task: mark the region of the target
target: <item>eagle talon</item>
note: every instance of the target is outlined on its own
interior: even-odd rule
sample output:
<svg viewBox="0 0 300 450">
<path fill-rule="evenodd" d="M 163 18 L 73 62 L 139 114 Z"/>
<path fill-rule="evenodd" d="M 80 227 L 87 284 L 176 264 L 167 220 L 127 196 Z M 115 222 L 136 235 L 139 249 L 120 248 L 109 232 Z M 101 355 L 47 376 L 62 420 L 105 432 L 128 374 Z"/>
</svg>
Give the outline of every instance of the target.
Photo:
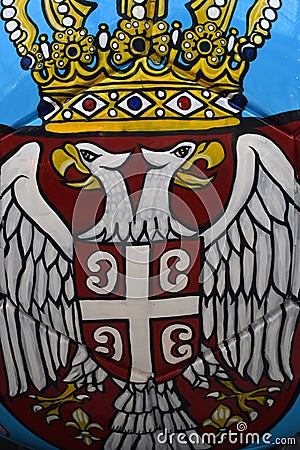
<svg viewBox="0 0 300 450">
<path fill-rule="evenodd" d="M 35 414 L 42 410 L 48 410 L 46 413 L 46 420 L 49 425 L 51 422 L 60 418 L 60 410 L 63 405 L 67 403 L 74 403 L 72 402 L 80 403 L 87 399 L 91 398 L 87 395 L 83 394 L 77 395 L 73 395 L 77 389 L 74 384 L 70 384 L 61 395 L 54 397 L 47 397 L 36 395 L 29 395 L 29 397 L 37 400 L 38 402 L 33 405 L 33 410 Z"/>
<path fill-rule="evenodd" d="M 247 404 L 250 402 L 255 402 L 262 406 L 266 405 L 270 408 L 274 403 L 274 399 L 270 398 L 270 396 L 266 393 L 271 393 L 273 392 L 280 391 L 280 387 L 264 387 L 258 388 L 248 392 L 244 392 L 238 389 L 231 381 L 227 380 L 220 380 L 220 383 L 232 392 L 232 394 L 227 394 L 217 391 L 211 392 L 205 396 L 208 397 L 214 397 L 218 401 L 222 401 L 228 399 L 236 398 L 239 407 L 241 411 L 248 413 L 250 420 L 253 421 L 258 417 L 258 412 L 252 407 Z M 260 393 L 264 393 L 266 394 L 258 394 Z"/>
<path fill-rule="evenodd" d="M 259 415 L 257 411 L 253 410 L 252 411 L 248 413 L 250 421 L 253 422 L 258 416 Z"/>
<path fill-rule="evenodd" d="M 221 394 L 219 393 L 221 392 L 215 391 L 214 392 L 211 392 L 205 396 L 208 397 L 213 397 L 217 399 L 218 401 Z"/>
<path fill-rule="evenodd" d="M 47 415 L 50 413 L 47 413 L 46 422 L 47 420 L 48 425 L 50 425 L 52 421 L 57 420 L 58 420 L 60 416 L 55 414 L 53 414 Z"/>
</svg>

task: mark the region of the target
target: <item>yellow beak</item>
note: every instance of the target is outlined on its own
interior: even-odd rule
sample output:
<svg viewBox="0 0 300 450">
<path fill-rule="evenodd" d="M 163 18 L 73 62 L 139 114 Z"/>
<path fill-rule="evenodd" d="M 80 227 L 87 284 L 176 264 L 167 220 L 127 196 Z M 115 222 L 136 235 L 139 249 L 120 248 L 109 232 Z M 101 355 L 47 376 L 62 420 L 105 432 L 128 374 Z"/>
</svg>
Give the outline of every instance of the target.
<svg viewBox="0 0 300 450">
<path fill-rule="evenodd" d="M 175 178 L 174 182 L 178 185 L 192 189 L 196 189 L 201 188 L 207 185 L 214 179 L 215 175 L 213 175 L 210 177 L 201 177 L 191 173 L 189 173 L 193 167 L 195 162 L 202 159 L 207 161 L 207 165 L 206 169 L 211 169 L 215 167 L 221 163 L 225 158 L 225 151 L 221 143 L 216 141 L 210 142 L 204 142 L 199 145 L 189 160 L 184 163 L 177 172 Z"/>
<path fill-rule="evenodd" d="M 81 173 L 87 177 L 81 181 L 65 181 L 66 185 L 71 187 L 91 190 L 92 189 L 100 189 L 101 187 L 98 180 L 93 176 L 92 176 L 90 172 L 84 165 L 79 157 L 78 152 L 76 148 L 73 144 L 67 143 L 63 148 L 59 148 L 55 150 L 52 154 L 52 160 L 54 167 L 59 174 L 64 178 L 68 169 L 73 166 Z"/>
</svg>

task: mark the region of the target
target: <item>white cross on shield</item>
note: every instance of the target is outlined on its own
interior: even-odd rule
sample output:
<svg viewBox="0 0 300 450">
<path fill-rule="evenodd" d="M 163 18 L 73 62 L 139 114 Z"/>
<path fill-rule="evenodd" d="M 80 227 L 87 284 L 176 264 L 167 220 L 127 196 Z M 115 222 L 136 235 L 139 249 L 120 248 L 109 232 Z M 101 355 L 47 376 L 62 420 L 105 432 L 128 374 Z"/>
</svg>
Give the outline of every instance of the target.
<svg viewBox="0 0 300 450">
<path fill-rule="evenodd" d="M 150 323 L 154 319 L 164 320 L 164 326 L 161 332 L 160 341 L 164 361 L 169 364 L 177 364 L 193 357 L 193 351 L 190 343 L 195 334 L 193 329 L 188 322 L 179 319 L 198 316 L 199 310 L 199 294 L 192 295 L 188 294 L 190 278 L 189 270 L 194 263 L 190 254 L 178 240 L 178 245 L 162 253 L 159 258 L 158 275 L 160 290 L 165 295 L 161 297 L 151 295 L 151 269 L 151 259 L 153 255 L 150 245 L 127 245 L 125 249 L 125 293 L 124 298 L 107 299 L 117 283 L 119 266 L 111 252 L 107 252 L 108 247 L 100 246 L 106 250 L 99 250 L 92 253 L 87 262 L 87 267 L 95 273 L 86 278 L 86 285 L 99 296 L 94 298 L 81 298 L 80 302 L 83 324 L 98 321 L 98 326 L 93 333 L 94 340 L 99 344 L 95 350 L 104 356 L 108 353 L 107 343 L 109 335 L 113 337 L 114 352 L 110 357 L 116 361 L 122 360 L 123 344 L 123 337 L 116 327 L 110 325 L 116 321 L 123 320 L 128 321 L 129 347 L 131 356 L 130 369 L 130 381 L 135 382 L 145 382 L 149 377 L 154 376 L 151 328 Z M 109 263 L 111 274 L 107 274 L 106 287 L 96 285 L 99 279 L 95 274 L 101 270 L 101 264 L 104 260 Z M 200 257 L 195 264 L 199 268 L 196 272 L 199 277 L 200 263 Z M 172 270 L 169 262 L 175 260 Z M 177 339 L 172 339 L 175 332 Z M 175 355 L 172 349 L 176 347 Z M 176 273 L 172 276 L 173 268 Z M 105 291 L 108 285 L 109 289 Z"/>
</svg>

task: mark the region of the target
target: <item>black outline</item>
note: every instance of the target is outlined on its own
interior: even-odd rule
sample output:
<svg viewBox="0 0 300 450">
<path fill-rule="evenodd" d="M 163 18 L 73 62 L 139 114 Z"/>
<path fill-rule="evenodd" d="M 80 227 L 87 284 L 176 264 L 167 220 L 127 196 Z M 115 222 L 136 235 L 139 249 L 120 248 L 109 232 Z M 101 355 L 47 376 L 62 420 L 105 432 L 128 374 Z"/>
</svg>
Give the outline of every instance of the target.
<svg viewBox="0 0 300 450">
<path fill-rule="evenodd" d="M 90 119 L 108 107 L 109 103 L 105 100 L 94 93 L 88 91 L 83 94 L 81 94 L 81 96 L 78 100 L 78 96 L 75 96 L 75 103 L 74 101 L 69 105 L 69 109 L 82 116 L 85 120 L 81 121 L 84 123 L 85 121 Z M 85 114 L 77 108 L 76 107 L 77 104 L 82 103 L 88 97 L 90 97 L 97 101 L 101 101 L 105 104 L 100 108 L 98 108 L 93 112 L 90 113 L 92 114 Z M 68 123 L 69 122 L 66 118 L 66 122 Z M 69 120 L 72 121 L 72 119 Z"/>
<path fill-rule="evenodd" d="M 121 111 L 125 113 L 129 116 L 132 116 L 129 118 L 127 118 L 117 119 L 123 122 L 130 121 L 132 121 L 132 119 L 137 119 L 147 111 L 155 106 L 156 104 L 152 99 L 148 97 L 145 93 L 146 90 L 141 93 L 140 92 L 135 90 L 135 91 L 128 92 L 130 93 L 119 99 L 115 106 L 117 108 Z M 121 107 L 121 103 L 128 101 L 131 97 L 135 97 L 133 96 L 138 96 L 140 99 L 148 101 L 151 104 L 141 109 L 136 114 L 131 112 L 132 110 L 127 109 L 122 106 Z M 143 118 L 143 120 L 147 119 L 151 118 Z M 152 117 L 152 120 L 156 118 Z M 107 120 L 107 118 L 106 118 L 102 120 Z"/>
<path fill-rule="evenodd" d="M 173 113 L 175 113 L 180 114 L 182 118 L 187 119 L 188 119 L 198 112 L 202 111 L 203 110 L 208 106 L 207 102 L 204 102 L 199 99 L 187 89 L 183 89 L 185 90 L 178 91 L 170 98 L 167 99 L 163 104 L 163 106 Z M 200 106 L 194 110 L 190 113 L 186 114 L 180 113 L 179 109 L 178 111 L 177 111 L 173 109 L 167 104 L 178 97 L 179 98 L 184 95 L 189 94 L 194 100 L 199 101 L 200 104 L 201 102 L 201 108 Z M 213 118 L 209 119 L 205 118 L 201 120 L 212 120 Z M 178 119 L 175 117 L 171 118 L 169 119 Z M 202 91 L 204 89 L 201 89 L 201 93 Z M 179 120 L 181 119 L 180 117 Z"/>
</svg>

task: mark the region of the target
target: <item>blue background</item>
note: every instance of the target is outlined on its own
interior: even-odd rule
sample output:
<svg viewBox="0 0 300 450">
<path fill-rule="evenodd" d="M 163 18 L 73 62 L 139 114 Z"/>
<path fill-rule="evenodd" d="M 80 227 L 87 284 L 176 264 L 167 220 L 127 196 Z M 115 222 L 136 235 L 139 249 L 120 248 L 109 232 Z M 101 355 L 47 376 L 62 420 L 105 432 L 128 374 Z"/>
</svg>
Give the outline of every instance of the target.
<svg viewBox="0 0 300 450">
<path fill-rule="evenodd" d="M 263 117 L 277 113 L 300 109 L 300 4 L 299 0 L 282 0 L 283 4 L 279 12 L 279 17 L 273 25 L 271 32 L 272 38 L 266 42 L 263 48 L 259 50 L 258 58 L 252 64 L 244 82 L 245 94 L 248 99 L 247 111 L 244 115 Z M 22 71 L 18 57 L 13 46 L 4 30 L 4 24 L 0 23 L 0 123 L 17 127 L 40 124 L 36 110 L 39 101 L 37 87 L 31 79 L 30 72 Z M 99 6 L 89 18 L 86 24 L 91 33 L 96 33 L 98 24 L 105 21 L 113 29 L 118 19 L 115 10 L 115 0 L 97 0 Z M 169 22 L 180 18 L 185 28 L 190 25 L 190 15 L 183 6 L 185 2 L 181 0 L 169 0 Z M 237 26 L 242 36 L 245 29 L 245 21 L 246 13 L 253 0 L 239 0 L 232 25 Z M 50 32 L 42 17 L 40 1 L 32 0 L 29 4 L 29 12 L 39 26 L 41 32 Z"/>
</svg>

